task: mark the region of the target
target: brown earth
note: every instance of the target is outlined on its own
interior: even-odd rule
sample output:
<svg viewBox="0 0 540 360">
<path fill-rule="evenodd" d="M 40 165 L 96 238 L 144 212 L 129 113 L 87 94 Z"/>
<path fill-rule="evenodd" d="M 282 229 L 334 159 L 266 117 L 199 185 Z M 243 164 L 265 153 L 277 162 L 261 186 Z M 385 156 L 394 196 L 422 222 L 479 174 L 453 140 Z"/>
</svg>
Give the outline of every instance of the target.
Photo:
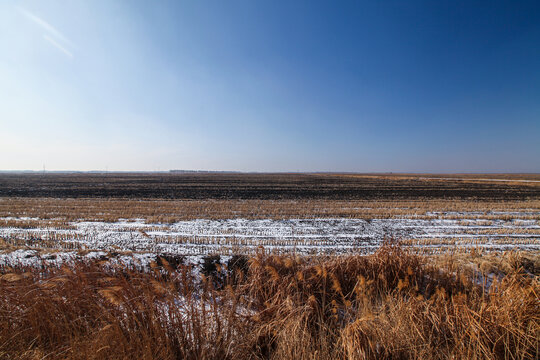
<svg viewBox="0 0 540 360">
<path fill-rule="evenodd" d="M 363 174 L 284 174 L 216 173 L 9 173 L 0 173 L 0 197 L 30 197 L 75 198 L 90 197 L 107 198 L 172 199 L 266 199 L 277 200 L 282 199 L 365 200 L 406 199 L 469 199 L 492 200 L 521 200 L 540 199 L 540 183 L 515 181 L 520 180 L 536 181 L 537 175 L 500 174 L 496 175 L 461 175 Z"/>
</svg>

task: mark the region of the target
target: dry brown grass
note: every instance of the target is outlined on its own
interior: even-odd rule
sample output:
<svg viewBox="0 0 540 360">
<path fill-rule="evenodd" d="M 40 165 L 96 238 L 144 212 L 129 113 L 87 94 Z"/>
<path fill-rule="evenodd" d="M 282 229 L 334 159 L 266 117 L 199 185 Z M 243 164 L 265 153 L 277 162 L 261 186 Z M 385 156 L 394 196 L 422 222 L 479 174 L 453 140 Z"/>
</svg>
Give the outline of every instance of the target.
<svg viewBox="0 0 540 360">
<path fill-rule="evenodd" d="M 461 256 L 425 257 L 411 254 L 394 245 L 386 245 L 375 254 L 367 256 L 321 257 L 278 256 L 261 251 L 246 261 L 218 265 L 200 281 L 188 267 L 175 268 L 163 259 L 146 271 L 115 267 L 100 263 L 79 263 L 59 268 L 36 269 L 22 268 L 3 268 L 0 280 L 0 357 L 10 359 L 283 359 L 538 359 L 540 342 L 540 313 L 538 273 L 526 269 L 527 259 L 515 252 L 504 254 L 501 261 L 476 252 Z M 498 278 L 492 283 L 485 281 L 495 268 Z"/>
<path fill-rule="evenodd" d="M 24 229 L 0 240 L 0 250 L 12 250 L 17 248 L 78 250 L 83 246 L 78 242 L 92 242 L 94 234 L 72 231 L 76 226 L 71 222 L 92 221 L 116 222 L 121 219 L 142 219 L 149 224 L 167 224 L 183 220 L 204 219 L 216 220 L 237 218 L 258 219 L 325 218 L 398 219 L 428 219 L 457 220 L 461 228 L 449 236 L 430 238 L 413 238 L 403 237 L 402 244 L 415 247 L 444 245 L 441 247 L 433 247 L 433 251 L 450 250 L 455 246 L 488 245 L 510 245 L 514 246 L 539 244 L 539 229 L 530 226 L 530 221 L 540 225 L 540 200 L 508 201 L 488 201 L 427 199 L 409 200 L 257 200 L 172 200 L 96 199 L 0 198 L 0 228 Z M 223 247 L 223 254 L 241 253 L 245 254 L 252 253 L 256 246 L 286 246 L 293 248 L 297 245 L 330 247 L 335 244 L 333 239 L 303 239 L 300 243 L 297 239 L 283 240 L 227 236 L 218 243 Z M 216 238 L 202 234 L 170 236 L 164 234 L 151 236 L 157 243 L 194 245 L 201 254 L 206 253 L 206 246 L 216 244 Z M 164 227 L 149 227 L 145 226 L 135 230 L 147 234 L 153 231 L 167 231 Z M 493 228 L 478 228 L 478 226 L 493 226 Z"/>
<path fill-rule="evenodd" d="M 362 179 L 393 180 L 406 180 L 419 181 L 427 183 L 446 183 L 450 182 L 472 184 L 505 184 L 511 186 L 517 186 L 540 187 L 540 174 L 405 174 L 400 174 L 397 173 L 393 174 L 328 174 L 328 176 L 337 177 L 345 177 Z"/>
<path fill-rule="evenodd" d="M 358 218 L 362 219 L 407 218 L 431 219 L 435 218 L 450 219 L 466 219 L 471 216 L 459 212 L 482 212 L 473 218 L 489 221 L 495 219 L 511 220 L 516 218 L 525 219 L 540 220 L 538 215 L 514 214 L 490 214 L 489 211 L 512 212 L 540 212 L 540 200 L 535 199 L 518 201 L 495 201 L 423 199 L 413 200 L 257 200 L 175 200 L 86 199 L 16 198 L 0 198 L 0 218 L 11 217 L 15 218 L 28 217 L 20 226 L 13 220 L 1 220 L 0 226 L 35 227 L 56 226 L 62 228 L 69 228 L 69 221 L 90 220 L 114 222 L 120 219 L 143 218 L 149 223 L 171 223 L 182 220 L 242 218 L 255 219 L 320 218 Z M 449 214 L 433 214 L 433 212 L 452 212 Z"/>
</svg>

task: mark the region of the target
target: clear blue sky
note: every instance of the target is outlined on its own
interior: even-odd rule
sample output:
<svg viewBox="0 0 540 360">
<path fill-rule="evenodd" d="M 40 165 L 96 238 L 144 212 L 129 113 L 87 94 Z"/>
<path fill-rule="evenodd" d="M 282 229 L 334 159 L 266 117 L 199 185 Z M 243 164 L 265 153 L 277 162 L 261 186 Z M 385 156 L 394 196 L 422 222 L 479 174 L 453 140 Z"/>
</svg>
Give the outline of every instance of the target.
<svg viewBox="0 0 540 360">
<path fill-rule="evenodd" d="M 92 170 L 148 170 L 193 169 L 263 171 L 540 172 L 540 1 L 531 1 L 233 1 L 118 1 L 114 0 L 16 1 L 0 1 L 0 169 Z"/>
</svg>

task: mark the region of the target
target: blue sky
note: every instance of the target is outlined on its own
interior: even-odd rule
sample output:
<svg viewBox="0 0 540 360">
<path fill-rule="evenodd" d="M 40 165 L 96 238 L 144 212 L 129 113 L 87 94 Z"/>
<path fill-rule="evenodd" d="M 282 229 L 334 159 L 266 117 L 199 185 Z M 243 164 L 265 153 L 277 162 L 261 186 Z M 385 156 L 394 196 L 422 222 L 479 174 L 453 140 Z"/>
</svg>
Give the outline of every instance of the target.
<svg viewBox="0 0 540 360">
<path fill-rule="evenodd" d="M 0 169 L 101 170 L 153 170 L 186 169 L 262 171 L 455 172 L 540 172 L 540 3 L 536 1 L 337 1 L 118 1 L 114 0 L 18 1 L 0 1 Z"/>
</svg>

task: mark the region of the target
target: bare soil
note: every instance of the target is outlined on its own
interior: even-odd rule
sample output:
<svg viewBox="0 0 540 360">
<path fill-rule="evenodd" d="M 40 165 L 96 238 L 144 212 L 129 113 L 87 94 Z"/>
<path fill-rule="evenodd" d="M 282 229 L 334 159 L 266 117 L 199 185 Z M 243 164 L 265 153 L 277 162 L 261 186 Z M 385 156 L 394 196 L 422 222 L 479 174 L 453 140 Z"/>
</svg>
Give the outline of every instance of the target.
<svg viewBox="0 0 540 360">
<path fill-rule="evenodd" d="M 441 181 L 442 175 L 422 175 L 414 176 L 410 174 L 398 175 L 305 174 L 182 173 L 1 173 L 0 178 L 0 197 L 101 198 L 178 199 L 258 199 L 269 200 L 290 199 L 294 200 L 311 199 L 338 200 L 433 199 L 525 200 L 540 199 L 540 184 L 514 181 L 500 181 L 501 179 L 520 180 L 538 178 L 533 175 L 498 175 L 492 177 L 494 181 L 484 181 L 490 177 L 486 175 L 449 175 Z M 481 177 L 482 181 L 474 180 Z"/>
</svg>

